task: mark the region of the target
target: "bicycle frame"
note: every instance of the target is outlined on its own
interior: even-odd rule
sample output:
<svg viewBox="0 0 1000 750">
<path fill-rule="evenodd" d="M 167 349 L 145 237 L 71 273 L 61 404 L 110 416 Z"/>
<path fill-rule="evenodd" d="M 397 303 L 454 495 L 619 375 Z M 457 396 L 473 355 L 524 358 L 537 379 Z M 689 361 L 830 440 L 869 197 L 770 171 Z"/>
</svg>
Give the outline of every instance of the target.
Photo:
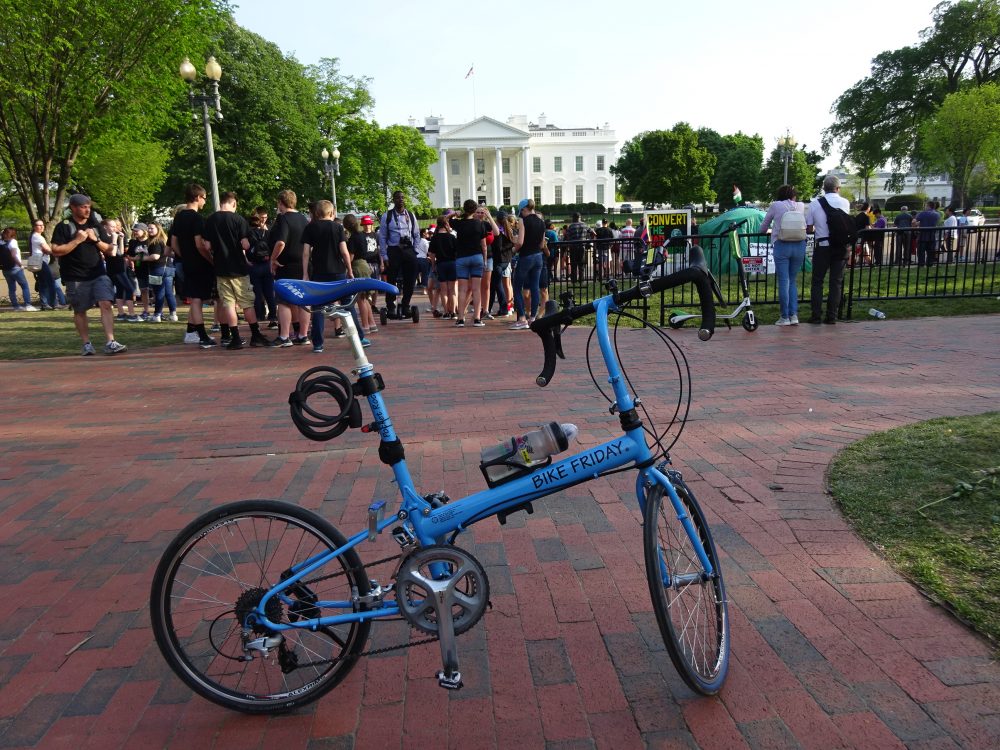
<svg viewBox="0 0 1000 750">
<path fill-rule="evenodd" d="M 391 466 L 402 496 L 399 510 L 385 519 L 378 516 L 385 506 L 385 501 L 374 502 L 369 509 L 370 527 L 351 536 L 343 546 L 314 556 L 293 566 L 290 571 L 292 575 L 270 589 L 258 604 L 253 615 L 257 622 L 274 631 L 302 629 L 310 630 L 343 623 L 400 616 L 399 606 L 387 603 L 356 611 L 354 601 L 316 601 L 311 604 L 321 609 L 352 610 L 339 614 L 299 620 L 293 623 L 273 623 L 265 615 L 266 604 L 276 595 L 287 605 L 294 601 L 283 593 L 340 555 L 370 538 L 370 531 L 380 533 L 392 525 L 400 525 L 422 545 L 440 544 L 477 522 L 498 514 L 518 509 L 525 504 L 595 478 L 610 470 L 633 464 L 639 472 L 636 482 L 636 494 L 641 510 L 645 510 L 645 489 L 655 483 L 664 488 L 701 562 L 705 576 L 712 576 L 714 571 L 695 528 L 665 471 L 653 466 L 654 460 L 641 425 L 625 431 L 623 435 L 560 460 L 498 487 L 472 494 L 435 508 L 417 492 L 404 458 Z M 608 329 L 608 313 L 618 309 L 611 294 L 595 301 L 597 336 L 619 412 L 631 411 L 635 405 L 620 369 Z M 347 330 L 356 361 L 355 371 L 361 378 L 374 372 L 349 313 L 340 308 L 337 312 Z M 389 443 L 397 441 L 397 436 L 381 393 L 377 392 L 366 397 L 382 440 Z M 670 584 L 668 572 L 660 566 L 665 586 Z"/>
</svg>

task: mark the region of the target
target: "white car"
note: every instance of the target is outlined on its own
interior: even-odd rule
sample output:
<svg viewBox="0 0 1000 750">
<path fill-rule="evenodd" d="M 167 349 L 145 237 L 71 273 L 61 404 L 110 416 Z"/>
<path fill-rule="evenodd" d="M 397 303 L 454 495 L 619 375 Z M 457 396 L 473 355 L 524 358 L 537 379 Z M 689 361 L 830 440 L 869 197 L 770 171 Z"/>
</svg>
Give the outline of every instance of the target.
<svg viewBox="0 0 1000 750">
<path fill-rule="evenodd" d="M 985 218 L 981 211 L 977 209 L 971 209 L 968 218 L 968 225 L 973 226 L 981 226 L 985 224 Z"/>
</svg>

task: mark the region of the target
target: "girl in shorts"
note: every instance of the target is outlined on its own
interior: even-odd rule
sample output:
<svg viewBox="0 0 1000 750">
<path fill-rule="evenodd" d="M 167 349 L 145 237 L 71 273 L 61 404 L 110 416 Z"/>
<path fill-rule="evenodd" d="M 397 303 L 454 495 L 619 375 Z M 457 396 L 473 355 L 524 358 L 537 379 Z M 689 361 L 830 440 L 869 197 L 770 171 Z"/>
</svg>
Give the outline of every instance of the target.
<svg viewBox="0 0 1000 750">
<path fill-rule="evenodd" d="M 456 271 L 457 241 L 451 230 L 448 218 L 443 215 L 437 218 L 435 234 L 431 238 L 428 255 L 434 264 L 442 297 L 443 319 L 455 319 L 457 314 L 456 295 Z"/>
</svg>

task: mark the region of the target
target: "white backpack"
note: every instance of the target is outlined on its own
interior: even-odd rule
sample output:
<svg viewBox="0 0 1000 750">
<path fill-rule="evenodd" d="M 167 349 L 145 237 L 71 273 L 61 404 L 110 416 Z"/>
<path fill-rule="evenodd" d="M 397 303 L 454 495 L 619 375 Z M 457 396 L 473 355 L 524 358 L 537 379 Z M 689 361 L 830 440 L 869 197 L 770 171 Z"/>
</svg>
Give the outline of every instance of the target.
<svg viewBox="0 0 1000 750">
<path fill-rule="evenodd" d="M 806 223 L 804 213 L 796 209 L 792 209 L 784 213 L 781 220 L 777 238 L 782 241 L 791 242 L 806 241 Z"/>
</svg>

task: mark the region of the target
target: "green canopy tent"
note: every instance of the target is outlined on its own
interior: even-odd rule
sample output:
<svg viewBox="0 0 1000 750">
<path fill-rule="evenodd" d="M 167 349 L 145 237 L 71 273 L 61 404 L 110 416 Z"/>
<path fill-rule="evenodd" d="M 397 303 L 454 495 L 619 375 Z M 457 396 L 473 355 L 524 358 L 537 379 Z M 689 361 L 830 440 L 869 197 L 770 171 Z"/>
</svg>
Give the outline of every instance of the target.
<svg viewBox="0 0 1000 750">
<path fill-rule="evenodd" d="M 768 242 L 766 237 L 762 236 L 758 238 L 743 236 L 759 232 L 766 212 L 756 208 L 743 206 L 734 208 L 699 225 L 699 244 L 702 248 L 709 268 L 716 277 L 727 275 L 738 275 L 738 262 L 728 232 L 731 225 L 747 219 L 747 223 L 739 227 L 740 258 L 752 255 L 764 255 L 763 248 L 751 250 L 751 243 L 766 246 Z M 811 263 L 808 256 L 805 263 L 805 270 L 811 270 Z M 725 234 L 720 238 L 711 235 Z"/>
</svg>

